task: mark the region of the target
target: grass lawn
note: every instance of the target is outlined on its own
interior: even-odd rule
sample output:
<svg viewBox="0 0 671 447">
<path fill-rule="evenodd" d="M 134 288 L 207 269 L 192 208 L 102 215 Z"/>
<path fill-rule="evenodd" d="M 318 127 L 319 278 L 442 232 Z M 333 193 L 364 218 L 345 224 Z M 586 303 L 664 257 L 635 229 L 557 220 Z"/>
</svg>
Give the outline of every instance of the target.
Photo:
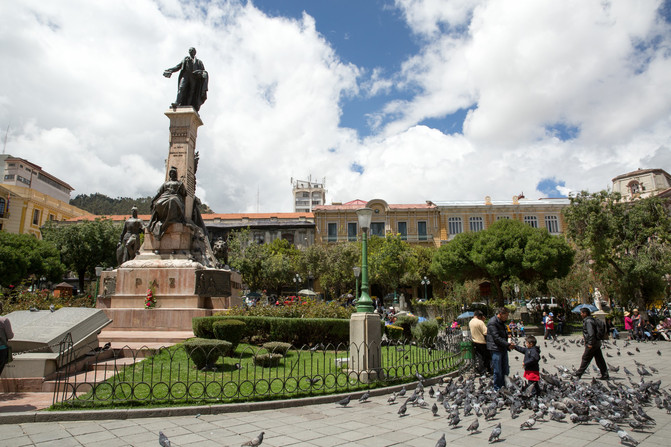
<svg viewBox="0 0 671 447">
<path fill-rule="evenodd" d="M 329 394 L 379 387 L 401 382 L 415 380 L 416 371 L 427 377 L 443 374 L 458 367 L 461 361 L 459 354 L 411 345 L 382 347 L 382 368 L 386 379 L 371 383 L 360 383 L 356 374 L 347 370 L 348 350 L 289 350 L 276 367 L 255 366 L 254 356 L 268 352 L 254 345 L 240 344 L 231 357 L 220 358 L 205 371 L 197 369 L 181 344 L 160 351 L 152 357 L 122 369 L 115 375 L 91 388 L 81 385 L 76 389 L 85 390 L 65 402 L 57 404 L 51 409 L 70 409 L 78 407 L 123 408 L 141 406 L 162 406 L 192 404 L 203 404 L 280 399 Z"/>
</svg>

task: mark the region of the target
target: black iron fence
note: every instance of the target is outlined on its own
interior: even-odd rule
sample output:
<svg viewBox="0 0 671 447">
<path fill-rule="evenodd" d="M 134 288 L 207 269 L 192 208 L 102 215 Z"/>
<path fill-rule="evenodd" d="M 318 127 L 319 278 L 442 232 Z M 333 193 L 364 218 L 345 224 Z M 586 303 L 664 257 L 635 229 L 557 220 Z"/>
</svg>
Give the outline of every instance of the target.
<svg viewBox="0 0 671 447">
<path fill-rule="evenodd" d="M 270 349 L 249 345 L 240 345 L 230 354 L 216 348 L 190 347 L 184 344 L 158 349 L 125 349 L 93 352 L 85 359 L 69 359 L 58 371 L 53 401 L 56 406 L 69 407 L 94 407 L 200 403 L 201 404 L 263 400 L 321 395 L 380 387 L 440 375 L 464 366 L 460 335 L 442 334 L 436 338 L 419 342 L 384 342 L 378 345 L 320 345 L 298 348 L 288 345 L 274 346 Z M 62 353 L 65 357 L 73 350 L 71 340 L 62 344 Z"/>
</svg>

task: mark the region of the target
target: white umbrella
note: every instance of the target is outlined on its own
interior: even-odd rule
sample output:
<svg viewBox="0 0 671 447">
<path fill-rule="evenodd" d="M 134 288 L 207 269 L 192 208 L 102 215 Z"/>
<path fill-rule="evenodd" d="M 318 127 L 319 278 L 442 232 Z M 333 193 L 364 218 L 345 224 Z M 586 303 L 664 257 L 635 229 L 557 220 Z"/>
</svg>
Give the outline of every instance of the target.
<svg viewBox="0 0 671 447">
<path fill-rule="evenodd" d="M 307 289 L 303 289 L 298 292 L 299 297 L 300 296 L 316 296 L 317 294 L 317 293 L 311 290 Z"/>
</svg>

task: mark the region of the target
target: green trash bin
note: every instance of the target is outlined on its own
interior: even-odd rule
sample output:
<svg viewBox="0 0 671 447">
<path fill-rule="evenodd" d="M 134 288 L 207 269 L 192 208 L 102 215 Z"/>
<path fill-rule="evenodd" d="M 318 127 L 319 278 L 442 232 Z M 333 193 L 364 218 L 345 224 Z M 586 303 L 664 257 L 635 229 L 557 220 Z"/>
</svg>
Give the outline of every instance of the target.
<svg viewBox="0 0 671 447">
<path fill-rule="evenodd" d="M 465 360 L 472 360 L 474 355 L 474 351 L 472 341 L 462 341 L 461 343 L 460 341 L 460 346 L 462 357 Z"/>
</svg>

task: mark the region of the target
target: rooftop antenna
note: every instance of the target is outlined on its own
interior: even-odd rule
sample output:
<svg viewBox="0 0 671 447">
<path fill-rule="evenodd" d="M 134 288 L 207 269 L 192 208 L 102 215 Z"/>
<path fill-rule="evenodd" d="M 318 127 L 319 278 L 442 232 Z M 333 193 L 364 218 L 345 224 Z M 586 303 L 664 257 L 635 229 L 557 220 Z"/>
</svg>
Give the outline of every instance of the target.
<svg viewBox="0 0 671 447">
<path fill-rule="evenodd" d="M 9 130 L 10 126 L 10 124 L 8 124 L 6 132 L 4 139 L 2 155 L 3 153 L 3 156 L 6 152 L 6 147 L 8 135 Z"/>
</svg>

